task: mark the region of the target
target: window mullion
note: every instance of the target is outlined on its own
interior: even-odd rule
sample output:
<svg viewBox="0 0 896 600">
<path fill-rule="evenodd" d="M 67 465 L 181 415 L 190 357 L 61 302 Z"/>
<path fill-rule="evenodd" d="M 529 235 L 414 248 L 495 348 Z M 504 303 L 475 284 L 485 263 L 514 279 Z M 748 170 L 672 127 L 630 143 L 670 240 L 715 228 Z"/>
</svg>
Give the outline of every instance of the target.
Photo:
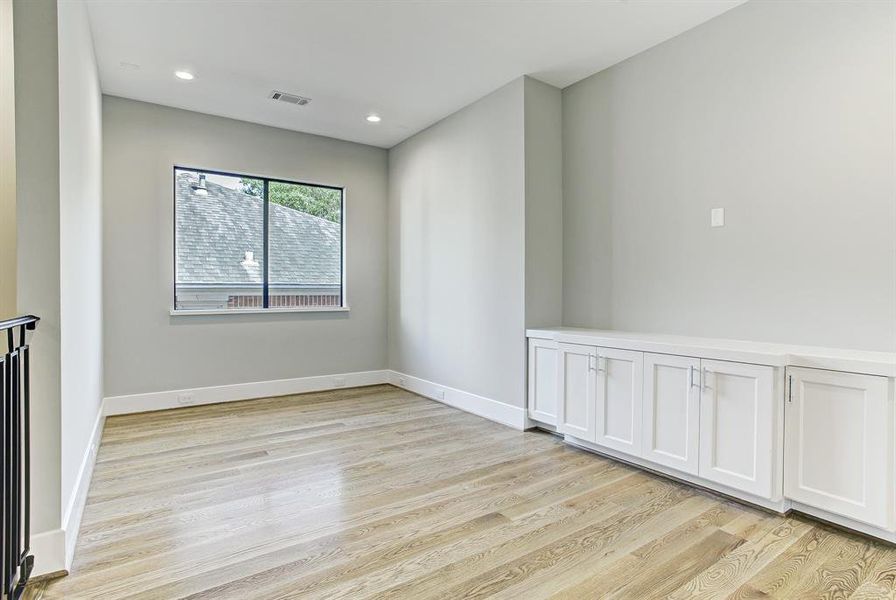
<svg viewBox="0 0 896 600">
<path fill-rule="evenodd" d="M 263 262 L 264 266 L 263 271 L 263 294 L 262 298 L 263 304 L 263 308 L 269 308 L 269 214 L 269 180 L 263 179 L 263 195 L 264 199 L 263 206 Z"/>
</svg>

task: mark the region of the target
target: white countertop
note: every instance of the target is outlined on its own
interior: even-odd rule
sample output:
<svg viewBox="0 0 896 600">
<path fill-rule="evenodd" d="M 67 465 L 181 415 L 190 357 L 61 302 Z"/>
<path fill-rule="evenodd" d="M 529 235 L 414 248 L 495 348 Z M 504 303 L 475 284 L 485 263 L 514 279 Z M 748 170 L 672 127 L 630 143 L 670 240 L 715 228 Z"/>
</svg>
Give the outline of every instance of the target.
<svg viewBox="0 0 896 600">
<path fill-rule="evenodd" d="M 614 348 L 715 359 L 783 367 L 787 366 L 806 367 L 896 377 L 896 353 L 843 349 L 697 337 L 564 327 L 532 328 L 526 331 L 528 337 Z"/>
</svg>

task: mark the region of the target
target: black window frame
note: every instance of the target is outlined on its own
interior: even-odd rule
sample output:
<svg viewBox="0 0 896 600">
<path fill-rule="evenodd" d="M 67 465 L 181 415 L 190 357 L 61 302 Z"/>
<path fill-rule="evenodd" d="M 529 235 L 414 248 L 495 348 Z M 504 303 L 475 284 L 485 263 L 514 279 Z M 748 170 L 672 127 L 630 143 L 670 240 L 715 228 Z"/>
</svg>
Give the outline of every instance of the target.
<svg viewBox="0 0 896 600">
<path fill-rule="evenodd" d="M 176 164 L 172 168 L 172 264 L 173 268 L 172 295 L 172 311 L 179 314 L 231 313 L 267 311 L 276 312 L 322 312 L 338 310 L 347 310 L 346 295 L 345 231 L 346 209 L 346 187 L 296 180 L 211 169 L 193 167 Z M 232 177 L 259 180 L 263 183 L 263 258 L 264 266 L 262 292 L 262 308 L 242 309 L 178 309 L 177 298 L 177 170 Z M 339 305 L 335 307 L 293 308 L 270 308 L 269 303 L 269 208 L 270 202 L 268 189 L 271 182 L 329 189 L 340 191 L 340 254 L 339 258 L 340 272 Z"/>
</svg>

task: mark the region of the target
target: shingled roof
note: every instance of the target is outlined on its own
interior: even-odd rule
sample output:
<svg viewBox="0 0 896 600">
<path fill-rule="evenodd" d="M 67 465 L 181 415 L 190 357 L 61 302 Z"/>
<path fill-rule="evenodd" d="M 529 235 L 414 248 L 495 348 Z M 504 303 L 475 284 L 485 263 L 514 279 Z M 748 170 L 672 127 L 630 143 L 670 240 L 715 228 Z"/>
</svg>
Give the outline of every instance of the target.
<svg viewBox="0 0 896 600">
<path fill-rule="evenodd" d="M 176 249 L 177 283 L 183 285 L 195 284 L 246 285 L 263 283 L 263 199 L 207 181 L 208 195 L 196 195 L 191 186 L 199 183 L 196 173 L 182 172 L 176 175 Z M 270 285 L 285 284 L 307 286 L 340 285 L 341 231 L 340 224 L 271 202 L 269 210 Z M 246 251 L 253 252 L 257 265 L 245 262 Z"/>
</svg>

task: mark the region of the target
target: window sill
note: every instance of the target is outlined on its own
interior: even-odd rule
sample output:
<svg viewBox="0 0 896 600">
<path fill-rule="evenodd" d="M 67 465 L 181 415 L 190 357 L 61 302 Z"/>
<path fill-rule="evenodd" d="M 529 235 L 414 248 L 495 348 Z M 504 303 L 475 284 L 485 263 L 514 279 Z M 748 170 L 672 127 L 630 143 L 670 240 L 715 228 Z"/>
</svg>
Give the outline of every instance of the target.
<svg viewBox="0 0 896 600">
<path fill-rule="evenodd" d="M 174 309 L 168 309 L 171 316 L 198 316 L 221 315 L 271 314 L 292 313 L 314 313 L 347 312 L 351 309 L 347 306 L 341 307 L 318 307 L 296 308 L 238 309 L 199 309 L 195 310 L 183 309 L 178 310 Z"/>
</svg>

